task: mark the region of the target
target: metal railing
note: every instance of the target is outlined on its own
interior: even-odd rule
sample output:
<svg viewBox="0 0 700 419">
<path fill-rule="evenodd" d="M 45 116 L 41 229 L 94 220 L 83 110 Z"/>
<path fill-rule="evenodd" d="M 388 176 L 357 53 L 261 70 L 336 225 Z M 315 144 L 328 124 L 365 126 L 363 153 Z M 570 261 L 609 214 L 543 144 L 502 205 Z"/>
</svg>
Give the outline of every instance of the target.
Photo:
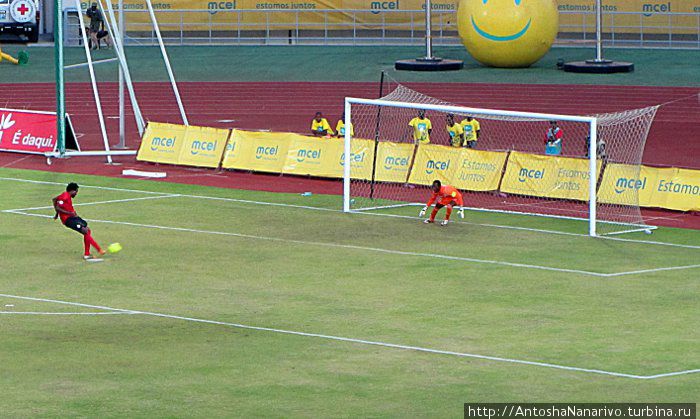
<svg viewBox="0 0 700 419">
<path fill-rule="evenodd" d="M 221 10 L 184 9 L 180 10 L 157 10 L 157 16 L 164 41 L 171 45 L 414 45 L 424 45 L 425 12 L 421 10 L 365 10 L 345 9 L 255 10 L 229 9 Z M 664 12 L 651 14 L 640 12 L 604 12 L 603 40 L 606 47 L 631 47 L 700 48 L 700 10 L 695 13 Z M 556 42 L 560 45 L 592 45 L 595 41 L 595 11 L 560 11 L 559 33 Z M 157 45 L 157 39 L 146 10 L 125 10 L 127 45 Z M 437 46 L 461 46 L 457 31 L 456 10 L 432 10 L 432 43 Z M 65 37 L 67 45 L 77 45 L 79 36 L 76 10 L 64 10 Z"/>
</svg>

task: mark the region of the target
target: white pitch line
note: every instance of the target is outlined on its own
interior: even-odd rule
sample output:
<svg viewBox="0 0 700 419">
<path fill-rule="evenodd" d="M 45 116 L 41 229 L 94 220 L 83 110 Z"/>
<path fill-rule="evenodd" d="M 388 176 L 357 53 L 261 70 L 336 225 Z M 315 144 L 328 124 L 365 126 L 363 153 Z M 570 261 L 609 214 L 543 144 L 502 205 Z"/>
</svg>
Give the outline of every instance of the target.
<svg viewBox="0 0 700 419">
<path fill-rule="evenodd" d="M 603 273 L 572 269 L 518 263 L 514 262 L 487 260 L 429 253 L 411 252 L 380 248 L 333 243 L 306 241 L 265 236 L 259 236 L 237 233 L 164 226 L 126 222 L 107 220 L 90 220 L 93 222 L 124 225 L 138 227 L 205 234 L 219 235 L 261 240 L 273 241 L 315 246 L 353 249 L 408 256 L 428 257 L 449 260 L 524 268 L 587 275 L 606 278 L 661 271 L 678 270 L 700 268 L 700 265 L 693 265 L 653 268 L 643 270 L 608 273 Z M 19 210 L 4 210 L 5 213 L 43 218 L 53 218 L 49 215 L 25 213 Z M 169 196 L 161 196 L 152 199 L 171 197 Z"/>
<path fill-rule="evenodd" d="M 672 372 L 653 375 L 643 377 L 646 379 L 653 379 L 667 377 L 682 375 L 697 373 L 700 373 L 700 369 L 691 369 L 693 370 L 688 370 Z"/>
<path fill-rule="evenodd" d="M 86 315 L 90 316 L 101 315 L 119 315 L 134 314 L 138 314 L 140 313 L 129 312 L 123 311 L 93 312 L 30 312 L 22 311 L 24 312 L 12 311 L 0 311 L 0 315 L 8 315 L 12 314 L 19 315 L 61 315 L 65 316 L 70 315 Z"/>
<path fill-rule="evenodd" d="M 700 372 L 700 369 L 694 369 L 646 376 L 608 371 L 596 369 L 568 366 L 543 362 L 523 360 L 475 354 L 443 350 L 407 345 L 395 344 L 384 342 L 313 333 L 304 332 L 234 323 L 159 313 L 137 310 L 131 310 L 59 300 L 4 294 L 0 294 L 1 297 L 59 304 L 120 312 L 127 314 L 139 314 L 171 319 L 200 323 L 226 326 L 243 329 L 325 339 L 344 342 L 406 350 L 427 353 L 478 359 L 556 369 L 569 371 L 590 373 L 602 375 L 645 380 Z"/>
<path fill-rule="evenodd" d="M 225 232 L 217 231 L 155 225 L 118 221 L 90 219 L 90 222 L 97 223 L 105 223 L 155 229 L 235 237 L 295 244 L 348 249 L 406 256 L 423 257 L 457 261 L 496 265 L 531 269 L 567 273 L 579 274 L 605 278 L 608 274 L 572 269 L 527 264 L 510 262 L 470 258 L 430 253 L 412 252 L 380 248 L 325 242 L 319 242 L 307 241 L 266 236 L 259 236 L 240 233 Z M 52 216 L 43 214 L 34 214 L 17 211 L 12 211 L 6 210 L 5 213 L 44 218 L 52 218 Z"/>
<path fill-rule="evenodd" d="M 81 185 L 81 187 L 92 188 L 96 189 L 116 191 L 127 192 L 134 192 L 148 194 L 169 195 L 169 193 L 151 191 L 134 189 L 120 188 L 109 187 L 89 185 Z M 0 180 L 13 181 L 29 183 L 37 184 L 56 185 L 66 185 L 66 182 L 62 182 L 42 181 L 27 179 L 19 178 L 14 178 L 0 177 Z"/>
<path fill-rule="evenodd" d="M 115 203 L 119 203 L 136 201 L 145 200 L 152 200 L 166 198 L 178 197 L 181 195 L 175 194 L 169 195 L 163 195 L 143 197 L 100 201 L 91 202 L 79 203 L 74 204 L 74 206 L 84 206 L 104 204 Z M 55 207 L 51 206 L 46 206 L 26 208 L 12 209 L 6 210 L 2 210 L 2 212 L 6 212 L 15 213 L 24 211 L 37 210 L 52 209 Z"/>
<path fill-rule="evenodd" d="M 248 200 L 234 198 L 216 197 L 202 195 L 178 194 L 181 197 L 186 198 L 215 200 L 258 205 L 273 206 L 319 211 L 336 212 L 342 212 L 342 210 L 337 209 L 271 202 Z M 466 224 L 496 228 L 535 232 L 539 233 L 583 237 L 590 237 L 586 234 L 574 233 L 523 227 L 483 223 L 463 222 Z M 601 236 L 597 236 L 598 239 L 627 242 L 632 243 L 692 249 L 700 249 L 700 245 L 692 245 L 654 241 L 644 240 L 626 239 L 617 237 Z M 80 187 L 117 191 L 142 193 L 146 194 L 171 195 L 170 193 L 133 189 L 107 187 L 88 185 L 83 185 Z M 39 184 L 65 185 L 65 182 L 38 181 L 29 179 L 0 177 L 0 180 L 14 181 Z M 388 214 L 365 213 L 358 211 L 353 212 L 358 213 L 380 216 L 389 216 L 409 218 L 413 217 Z M 528 214 L 513 212 L 513 214 L 523 216 Z M 504 211 L 487 211 L 490 212 L 502 213 Z"/>
<path fill-rule="evenodd" d="M 666 271 L 679 270 L 700 268 L 700 263 L 695 265 L 677 266 L 669 267 L 653 268 L 641 270 L 604 274 L 608 277 L 614 277 L 628 275 L 647 273 Z"/>
</svg>

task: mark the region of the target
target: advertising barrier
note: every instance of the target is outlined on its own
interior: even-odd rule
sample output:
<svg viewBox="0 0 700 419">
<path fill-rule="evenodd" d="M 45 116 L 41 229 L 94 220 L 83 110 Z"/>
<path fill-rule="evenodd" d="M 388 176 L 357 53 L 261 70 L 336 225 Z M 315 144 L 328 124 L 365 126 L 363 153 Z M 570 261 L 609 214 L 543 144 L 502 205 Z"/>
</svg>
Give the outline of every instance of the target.
<svg viewBox="0 0 700 419">
<path fill-rule="evenodd" d="M 700 171 L 696 170 L 673 168 L 658 168 L 646 166 L 637 167 L 632 165 L 616 164 L 608 164 L 603 175 L 598 195 L 599 202 L 608 204 L 631 205 L 637 205 L 645 207 L 655 207 L 686 211 L 700 211 Z"/>
<path fill-rule="evenodd" d="M 56 113 L 37 111 L 8 109 L 0 108 L 0 151 L 5 151 L 29 154 L 42 154 L 55 151 L 57 146 L 57 120 Z M 69 117 L 66 113 L 66 148 L 80 151 L 75 137 Z"/>
<path fill-rule="evenodd" d="M 499 190 L 505 193 L 538 197 L 586 201 L 589 197 L 588 159 L 512 152 L 494 152 L 429 144 L 421 145 L 416 149 L 413 144 L 386 142 L 379 142 L 376 147 L 377 153 L 374 180 L 378 182 L 406 183 L 429 185 L 436 179 L 466 191 L 490 191 Z M 221 163 L 222 168 L 342 179 L 344 162 L 344 140 L 340 138 L 320 138 L 291 133 L 256 132 L 175 125 L 150 122 L 144 134 L 137 158 L 142 161 L 216 168 Z M 665 208 L 684 211 L 700 211 L 700 170 L 672 168 L 659 168 L 609 163 L 605 168 L 598 190 L 598 201 L 602 204 L 610 204 Z M 353 179 L 372 180 L 375 142 L 366 139 L 353 139 L 350 159 Z M 0 118 L 4 128 L 0 133 L 0 144 L 5 144 L 6 138 L 16 138 L 5 133 L 15 126 Z M 598 163 L 598 180 L 602 169 Z"/>
<path fill-rule="evenodd" d="M 251 170 L 255 171 L 324 177 L 343 178 L 344 154 L 344 140 L 338 138 L 324 139 L 291 133 L 254 132 L 239 130 L 233 130 L 223 158 L 222 167 L 228 169 Z M 374 145 L 372 140 L 354 139 L 350 158 L 353 169 L 352 173 L 356 178 L 371 179 Z"/>
<path fill-rule="evenodd" d="M 183 140 L 177 164 L 191 166 L 217 168 L 222 158 L 230 132 L 230 130 L 205 127 L 192 126 L 188 126 Z"/>
<path fill-rule="evenodd" d="M 402 183 L 406 183 L 409 175 L 409 169 L 415 148 L 413 144 L 405 144 L 386 142 L 379 142 L 377 150 L 377 154 L 375 174 L 375 181 Z"/>
<path fill-rule="evenodd" d="M 507 152 L 493 152 L 428 144 L 420 145 L 416 155 L 409 182 L 424 185 L 430 185 L 435 179 L 463 190 L 480 191 L 489 191 L 498 189 L 504 165 L 508 156 Z"/>
<path fill-rule="evenodd" d="M 507 162 L 507 167 L 501 185 L 501 192 L 540 197 L 567 199 L 586 201 L 589 199 L 589 159 L 540 155 L 515 152 L 511 152 Z M 600 164 L 597 164 L 598 174 L 600 173 Z"/>
<path fill-rule="evenodd" d="M 137 160 L 157 163 L 174 164 L 178 164 L 183 143 L 187 127 L 182 125 L 152 122 L 149 122 L 144 132 L 137 156 Z"/>
</svg>

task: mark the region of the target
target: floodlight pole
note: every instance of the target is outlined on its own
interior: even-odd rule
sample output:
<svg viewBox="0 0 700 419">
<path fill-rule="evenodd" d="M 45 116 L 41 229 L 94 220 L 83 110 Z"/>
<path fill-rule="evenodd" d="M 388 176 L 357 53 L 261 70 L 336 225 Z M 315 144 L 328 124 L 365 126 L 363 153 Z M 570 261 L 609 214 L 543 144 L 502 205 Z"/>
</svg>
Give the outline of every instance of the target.
<svg viewBox="0 0 700 419">
<path fill-rule="evenodd" d="M 63 34 L 62 9 L 62 0 L 55 0 L 54 23 L 54 45 L 56 81 L 56 99 L 57 135 L 56 139 L 57 149 L 62 156 L 65 152 L 65 103 L 64 80 Z"/>
<path fill-rule="evenodd" d="M 603 21 L 602 12 L 602 0 L 596 0 L 596 55 L 595 62 L 603 62 L 602 45 L 602 19 Z"/>
<path fill-rule="evenodd" d="M 120 64 L 119 69 L 119 143 L 113 147 L 116 149 L 126 149 L 125 138 L 125 86 L 124 73 Z M 119 9 L 118 13 L 119 35 L 122 46 L 124 42 L 125 23 L 124 20 L 123 4 L 123 0 L 119 0 L 118 5 Z"/>
<path fill-rule="evenodd" d="M 596 57 L 593 59 L 557 64 L 562 70 L 567 72 L 584 73 L 599 73 L 597 74 L 609 73 L 632 72 L 634 69 L 634 64 L 629 62 L 617 62 L 603 58 L 602 34 L 603 12 L 602 0 L 595 0 L 596 20 Z"/>
<path fill-rule="evenodd" d="M 425 9 L 426 27 L 425 31 L 426 47 L 426 53 L 425 60 L 433 60 L 432 51 L 432 33 L 431 4 L 431 0 L 425 0 Z"/>
<path fill-rule="evenodd" d="M 432 9 L 431 0 L 425 0 L 424 6 L 425 8 L 425 36 L 426 52 L 425 57 L 409 60 L 399 60 L 395 62 L 395 70 L 421 71 L 435 71 L 458 70 L 463 68 L 463 61 L 438 58 L 433 56 L 432 49 Z"/>
</svg>

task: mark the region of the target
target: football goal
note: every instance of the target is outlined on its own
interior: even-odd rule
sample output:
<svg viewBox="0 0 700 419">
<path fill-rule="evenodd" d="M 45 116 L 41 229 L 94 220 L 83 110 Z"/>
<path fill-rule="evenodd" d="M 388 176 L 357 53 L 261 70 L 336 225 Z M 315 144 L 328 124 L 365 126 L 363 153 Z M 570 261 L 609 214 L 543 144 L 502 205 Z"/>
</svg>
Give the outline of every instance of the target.
<svg viewBox="0 0 700 419">
<path fill-rule="evenodd" d="M 435 179 L 462 190 L 466 209 L 583 221 L 579 231 L 590 235 L 613 234 L 652 229 L 642 219 L 637 192 L 641 159 L 649 129 L 657 110 L 657 106 L 599 115 L 567 115 L 472 108 L 453 105 L 425 95 L 398 84 L 389 94 L 379 99 L 345 98 L 346 128 L 344 150 L 344 211 L 392 213 L 416 216 L 430 195 L 430 186 Z M 616 199 L 608 189 L 600 187 L 604 180 L 624 190 L 625 200 Z M 561 223 L 551 223 L 551 230 L 559 230 Z M 506 223 L 512 218 L 493 217 Z"/>
</svg>

